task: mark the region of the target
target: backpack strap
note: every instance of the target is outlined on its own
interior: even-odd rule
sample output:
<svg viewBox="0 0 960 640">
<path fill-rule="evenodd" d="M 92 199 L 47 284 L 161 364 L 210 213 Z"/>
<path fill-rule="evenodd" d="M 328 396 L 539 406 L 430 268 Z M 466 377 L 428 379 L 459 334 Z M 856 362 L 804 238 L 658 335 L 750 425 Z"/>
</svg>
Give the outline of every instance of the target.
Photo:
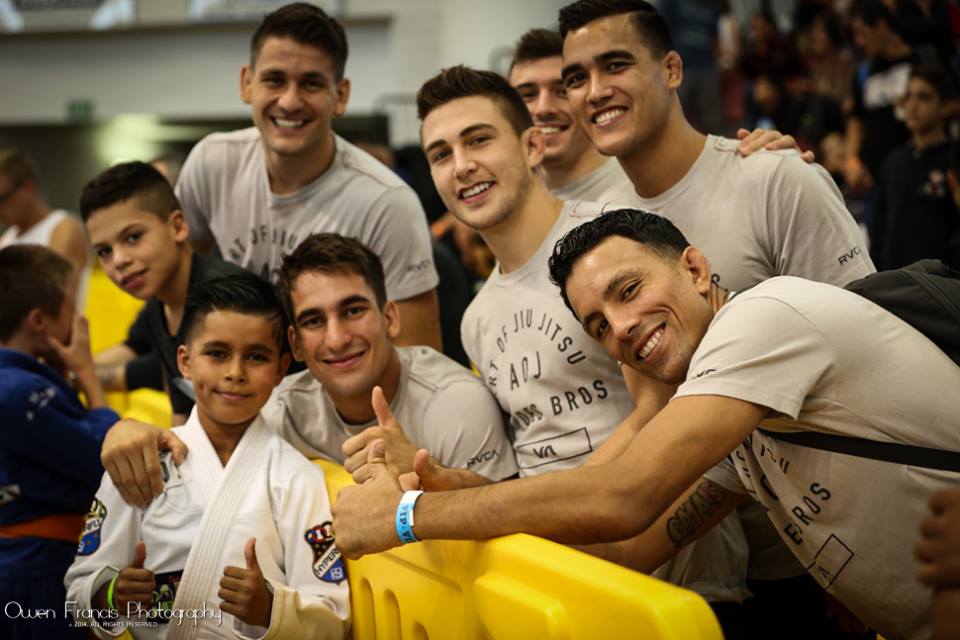
<svg viewBox="0 0 960 640">
<path fill-rule="evenodd" d="M 760 428 L 760 432 L 774 439 L 806 447 L 865 458 L 943 471 L 960 472 L 960 452 L 895 443 L 883 442 L 860 438 L 813 432 L 794 432 L 788 433 L 774 432 Z"/>
</svg>

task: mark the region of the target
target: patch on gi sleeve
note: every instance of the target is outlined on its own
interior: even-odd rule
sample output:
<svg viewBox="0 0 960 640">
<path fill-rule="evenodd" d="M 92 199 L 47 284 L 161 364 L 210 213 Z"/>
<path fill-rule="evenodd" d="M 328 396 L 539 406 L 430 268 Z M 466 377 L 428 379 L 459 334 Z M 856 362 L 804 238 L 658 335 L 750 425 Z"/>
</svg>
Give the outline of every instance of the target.
<svg viewBox="0 0 960 640">
<path fill-rule="evenodd" d="M 107 510 L 104 504 L 95 497 L 85 517 L 84 523 L 77 551 L 77 554 L 83 556 L 90 555 L 97 551 L 100 545 L 101 539 L 101 529 L 107 515 Z"/>
<path fill-rule="evenodd" d="M 304 538 L 313 551 L 313 572 L 318 579 L 331 583 L 339 583 L 346 579 L 346 575 L 344 563 L 340 553 L 336 546 L 331 522 L 327 521 L 313 527 L 305 532 Z"/>
</svg>

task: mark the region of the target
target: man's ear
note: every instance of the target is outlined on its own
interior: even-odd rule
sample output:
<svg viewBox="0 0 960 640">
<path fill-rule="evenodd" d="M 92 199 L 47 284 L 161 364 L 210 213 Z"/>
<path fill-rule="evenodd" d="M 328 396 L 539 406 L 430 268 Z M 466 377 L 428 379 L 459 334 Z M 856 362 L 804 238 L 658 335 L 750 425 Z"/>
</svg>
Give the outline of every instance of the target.
<svg viewBox="0 0 960 640">
<path fill-rule="evenodd" d="M 190 371 L 190 362 L 189 351 L 185 345 L 180 345 L 177 350 L 177 360 L 178 368 L 182 376 L 187 380 L 191 380 Z"/>
<path fill-rule="evenodd" d="M 539 127 L 533 126 L 524 131 L 521 137 L 521 142 L 525 151 L 527 156 L 528 164 L 532 169 L 538 167 L 542 164 L 545 152 L 545 138 L 543 132 Z"/>
<path fill-rule="evenodd" d="M 384 306 L 382 312 L 385 318 L 387 325 L 387 335 L 390 340 L 394 340 L 399 335 L 401 327 L 401 321 L 399 309 L 395 301 L 387 301 Z"/>
<path fill-rule="evenodd" d="M 177 209 L 170 213 L 168 220 L 174 232 L 174 237 L 177 243 L 184 243 L 188 241 L 189 237 L 189 225 L 180 209 Z"/>
<path fill-rule="evenodd" d="M 31 333 L 38 334 L 44 333 L 46 328 L 48 318 L 40 308 L 33 308 L 28 313 L 22 322 L 21 327 L 27 330 Z"/>
<path fill-rule="evenodd" d="M 711 267 L 705 255 L 693 246 L 688 246 L 681 255 L 680 260 L 680 265 L 684 272 L 689 274 L 695 287 L 699 293 L 705 295 L 709 293 L 712 282 L 712 278 Z"/>
<path fill-rule="evenodd" d="M 663 58 L 661 64 L 665 77 L 668 89 L 678 90 L 682 83 L 683 77 L 683 62 L 681 57 L 677 51 L 671 49 Z"/>
<path fill-rule="evenodd" d="M 304 360 L 302 353 L 300 352 L 300 348 L 295 327 L 292 324 L 287 327 L 287 336 L 291 351 L 295 360 L 302 363 Z"/>
<path fill-rule="evenodd" d="M 334 108 L 334 115 L 339 117 L 345 113 L 349 99 L 351 86 L 349 78 L 344 78 L 337 84 L 336 91 L 336 102 Z"/>
<path fill-rule="evenodd" d="M 243 102 L 249 105 L 252 101 L 252 86 L 254 71 L 252 66 L 248 64 L 244 64 L 241 70 L 240 79 L 240 95 Z"/>
</svg>

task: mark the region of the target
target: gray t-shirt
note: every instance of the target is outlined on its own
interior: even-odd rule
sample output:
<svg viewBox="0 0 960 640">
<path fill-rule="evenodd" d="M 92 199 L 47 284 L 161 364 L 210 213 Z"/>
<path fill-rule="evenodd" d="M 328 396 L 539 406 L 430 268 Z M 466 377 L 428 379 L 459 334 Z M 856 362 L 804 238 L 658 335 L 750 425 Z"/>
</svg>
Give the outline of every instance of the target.
<svg viewBox="0 0 960 640">
<path fill-rule="evenodd" d="M 710 135 L 692 169 L 677 183 L 656 198 L 642 198 L 634 193 L 634 202 L 642 208 L 669 218 L 711 262 L 714 282 L 727 289 L 743 290 L 776 275 L 792 275 L 841 286 L 875 271 L 858 229 L 831 177 L 822 167 L 805 163 L 796 151 L 758 152 L 745 159 L 737 153 L 737 141 Z M 802 573 L 756 506 L 748 504 L 740 509 L 751 551 L 749 577 L 759 579 L 778 579 Z"/>
<path fill-rule="evenodd" d="M 578 467 L 614 432 L 635 406 L 616 362 L 586 333 L 564 304 L 555 285 L 549 281 L 547 261 L 556 241 L 571 229 L 599 215 L 602 205 L 593 203 L 567 202 L 542 245 L 522 268 L 505 275 L 497 267 L 467 309 L 460 327 L 465 350 L 507 416 L 521 476 L 526 476 Z M 747 550 L 739 520 L 727 518 L 724 523 L 656 572 L 657 576 L 692 589 L 712 601 L 739 601 L 750 594 L 745 585 Z"/>
<path fill-rule="evenodd" d="M 742 290 L 776 275 L 792 275 L 840 286 L 876 271 L 862 242 L 863 238 L 831 177 L 822 167 L 805 163 L 796 151 L 760 151 L 745 159 L 736 152 L 737 141 L 710 135 L 694 165 L 680 181 L 656 198 L 635 198 L 641 208 L 666 216 L 683 232 L 687 239 L 707 256 L 713 269 L 715 283 L 729 290 Z"/>
<path fill-rule="evenodd" d="M 516 461 L 504 428 L 501 412 L 495 401 L 479 379 L 464 367 L 429 347 L 397 347 L 401 368 L 399 388 L 390 406 L 411 443 L 427 450 L 444 465 L 469 469 L 493 480 L 501 480 L 517 473 Z M 323 457 L 342 464 L 344 460 L 341 446 L 349 438 L 376 424 L 376 420 L 360 425 L 347 424 L 341 417 L 320 383 L 307 370 L 286 377 L 276 389 L 262 411 L 267 423 L 303 454 L 308 457 Z"/>
<path fill-rule="evenodd" d="M 760 427 L 775 432 L 808 431 L 959 451 L 960 368 L 922 334 L 870 301 L 840 288 L 791 277 L 777 277 L 740 294 L 721 308 L 694 354 L 688 376 L 675 396 L 722 395 L 769 407 L 774 413 Z M 732 491 L 749 494 L 765 507 L 781 538 L 812 576 L 863 621 L 888 638 L 928 636 L 927 617 L 932 592 L 915 581 L 916 564 L 911 551 L 931 492 L 958 484 L 960 474 L 883 462 L 785 443 L 757 431 L 705 476 Z"/>
<path fill-rule="evenodd" d="M 566 201 L 580 200 L 599 203 L 605 205 L 606 211 L 622 207 L 638 207 L 640 203 L 632 183 L 624 172 L 616 158 L 609 158 L 606 162 L 593 171 L 562 187 L 550 190 L 553 196 Z"/>
<path fill-rule="evenodd" d="M 271 193 L 263 146 L 256 127 L 231 132 L 210 134 L 192 149 L 177 183 L 176 192 L 191 229 L 191 239 L 201 241 L 215 240 L 224 259 L 242 266 L 274 282 L 284 253 L 289 253 L 309 234 L 329 231 L 360 240 L 380 257 L 385 271 L 387 294 L 391 300 L 403 300 L 435 288 L 438 282 L 425 215 L 416 194 L 387 167 L 360 149 L 335 135 L 336 155 L 330 169 L 296 193 L 282 196 Z"/>
</svg>

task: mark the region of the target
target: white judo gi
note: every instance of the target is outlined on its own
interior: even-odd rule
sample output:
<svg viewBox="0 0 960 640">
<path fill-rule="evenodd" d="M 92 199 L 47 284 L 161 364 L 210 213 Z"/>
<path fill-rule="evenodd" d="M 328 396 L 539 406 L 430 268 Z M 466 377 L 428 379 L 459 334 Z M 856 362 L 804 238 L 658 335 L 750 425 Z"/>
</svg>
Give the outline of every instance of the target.
<svg viewBox="0 0 960 640">
<path fill-rule="evenodd" d="M 66 575 L 67 606 L 77 620 L 90 624 L 100 638 L 118 637 L 128 622 L 134 638 L 342 638 L 348 625 L 349 599 L 344 563 L 333 542 L 330 505 L 321 470 L 265 427 L 260 416 L 247 429 L 225 468 L 198 421 L 195 408 L 186 424 L 173 430 L 190 450 L 185 462 L 177 468 L 167 453 L 161 459 L 165 491 L 144 510 L 126 505 L 106 473 L 86 521 L 76 559 Z M 250 537 L 255 537 L 258 563 L 273 595 L 270 628 L 252 627 L 219 610 L 218 584 L 226 566 L 246 567 L 243 548 Z M 90 615 L 91 601 L 99 589 L 133 561 L 136 543 L 142 538 L 146 548 L 145 568 L 155 572 L 156 586 L 150 617 L 133 618 Z"/>
</svg>

